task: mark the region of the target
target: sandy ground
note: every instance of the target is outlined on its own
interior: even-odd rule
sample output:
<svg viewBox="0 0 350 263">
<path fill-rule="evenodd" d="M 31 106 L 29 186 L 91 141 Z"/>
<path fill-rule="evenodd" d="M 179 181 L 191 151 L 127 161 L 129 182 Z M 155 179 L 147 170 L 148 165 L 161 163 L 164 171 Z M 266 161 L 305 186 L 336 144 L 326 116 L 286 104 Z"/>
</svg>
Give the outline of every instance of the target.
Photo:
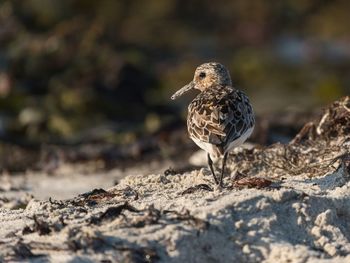
<svg viewBox="0 0 350 263">
<path fill-rule="evenodd" d="M 334 105 L 318 120 L 311 124 L 288 145 L 277 144 L 265 148 L 239 149 L 228 158 L 228 166 L 223 189 L 213 184 L 212 176 L 206 168 L 182 173 L 172 170 L 159 174 L 131 173 L 116 185 L 106 190 L 101 189 L 102 182 L 98 188 L 80 195 L 63 200 L 34 198 L 24 194 L 11 183 L 0 192 L 0 261 L 63 262 L 293 262 L 350 262 L 350 174 L 350 147 L 349 126 L 350 120 L 349 97 Z M 108 175 L 114 180 L 119 177 L 117 172 Z M 43 189 L 56 182 L 52 180 L 44 184 Z M 197 153 L 195 160 L 200 163 L 201 155 Z M 70 187 L 68 179 L 63 185 Z M 18 195 L 7 195 L 17 191 Z"/>
<path fill-rule="evenodd" d="M 127 177 L 118 185 L 106 191 L 96 191 L 89 194 L 65 201 L 41 201 L 32 199 L 25 209 L 0 209 L 0 247 L 3 260 L 21 260 L 29 257 L 38 262 L 48 260 L 65 262 L 73 260 L 88 261 L 110 260 L 112 262 L 127 260 L 133 262 L 280 262 L 350 262 L 350 224 L 348 220 L 350 213 L 350 177 L 340 166 L 334 173 L 310 179 L 301 175 L 274 182 L 260 189 L 241 187 L 219 189 L 213 185 L 211 176 L 206 169 L 180 175 L 138 175 Z M 226 185 L 233 178 L 226 178 Z"/>
<path fill-rule="evenodd" d="M 140 164 L 136 167 L 132 167 L 125 169 L 120 169 L 116 168 L 111 170 L 106 171 L 102 170 L 98 171 L 94 168 L 85 167 L 84 165 L 75 165 L 64 163 L 52 174 L 48 174 L 44 172 L 39 172 L 29 171 L 24 174 L 9 175 L 5 174 L 0 176 L 0 197 L 5 198 L 11 198 L 15 196 L 31 195 L 34 199 L 45 200 L 52 198 L 58 200 L 62 200 L 71 198 L 95 188 L 102 188 L 107 189 L 117 184 L 123 178 L 131 174 L 141 173 L 146 174 L 158 172 L 162 172 L 175 165 L 177 165 L 170 161 L 159 162 L 155 161 L 152 163 Z M 8 207 L 11 209 L 12 205 L 9 201 Z M 199 159 L 201 165 L 204 163 Z"/>
</svg>

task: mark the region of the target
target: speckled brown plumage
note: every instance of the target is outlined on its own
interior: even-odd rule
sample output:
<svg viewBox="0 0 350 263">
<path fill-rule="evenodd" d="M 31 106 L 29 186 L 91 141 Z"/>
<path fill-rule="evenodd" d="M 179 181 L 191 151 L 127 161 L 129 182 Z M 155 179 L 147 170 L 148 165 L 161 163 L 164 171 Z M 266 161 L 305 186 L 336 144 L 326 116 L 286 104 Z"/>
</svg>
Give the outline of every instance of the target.
<svg viewBox="0 0 350 263">
<path fill-rule="evenodd" d="M 254 126 L 254 118 L 252 108 L 246 95 L 242 92 L 229 86 L 222 87 L 217 85 L 200 93 L 190 104 L 188 108 L 187 128 L 191 138 L 204 142 L 209 143 L 213 145 L 213 152 L 210 153 L 212 157 L 221 157 L 228 149 L 229 145 Z"/>
<path fill-rule="evenodd" d="M 173 100 L 193 88 L 200 90 L 201 92 L 190 104 L 188 108 L 187 126 L 190 137 L 196 144 L 208 153 L 208 163 L 214 177 L 215 182 L 221 185 L 227 156 L 228 152 L 234 148 L 240 145 L 249 137 L 253 130 L 255 121 L 252 107 L 247 96 L 242 92 L 232 87 L 231 79 L 229 73 L 225 67 L 219 63 L 211 62 L 200 65 L 195 72 L 193 81 L 175 93 L 172 97 Z M 211 158 L 223 157 L 222 173 L 219 182 L 217 179 L 212 164 Z"/>
</svg>

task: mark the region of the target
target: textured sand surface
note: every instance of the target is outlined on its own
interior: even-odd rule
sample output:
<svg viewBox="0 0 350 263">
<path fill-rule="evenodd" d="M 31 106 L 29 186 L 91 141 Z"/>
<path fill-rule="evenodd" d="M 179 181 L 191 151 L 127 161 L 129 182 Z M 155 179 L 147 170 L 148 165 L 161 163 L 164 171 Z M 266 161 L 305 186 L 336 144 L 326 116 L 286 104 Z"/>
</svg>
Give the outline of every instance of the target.
<svg viewBox="0 0 350 263">
<path fill-rule="evenodd" d="M 219 189 L 213 184 L 211 175 L 207 169 L 179 173 L 170 170 L 163 174 L 137 174 L 126 177 L 117 185 L 107 190 L 98 189 L 63 201 L 50 200 L 46 201 L 25 198 L 11 209 L 0 208 L 0 259 L 4 261 L 30 260 L 40 262 L 50 260 L 54 262 L 140 262 L 335 262 L 350 262 L 350 158 L 348 154 L 350 149 L 348 97 L 335 104 L 318 120 L 311 124 L 288 145 L 277 144 L 266 148 L 257 148 L 241 150 L 230 156 L 224 189 Z"/>
<path fill-rule="evenodd" d="M 350 184 L 348 175 L 340 168 L 334 173 L 311 179 L 298 176 L 274 183 L 262 189 L 211 189 L 211 174 L 203 174 L 203 170 L 181 175 L 141 175 L 128 177 L 117 186 L 107 191 L 96 191 L 88 195 L 66 201 L 30 201 L 25 210 L 0 210 L 0 246 L 3 259 L 22 259 L 27 258 L 46 259 L 67 261 L 75 259 L 108 260 L 115 261 L 129 259 L 136 262 L 159 260 L 165 262 L 209 262 L 213 261 L 228 262 L 314 262 L 323 259 L 327 262 L 349 262 L 350 258 L 350 227 L 348 218 L 350 214 Z M 196 190 L 189 188 L 197 185 L 203 185 Z"/>
</svg>

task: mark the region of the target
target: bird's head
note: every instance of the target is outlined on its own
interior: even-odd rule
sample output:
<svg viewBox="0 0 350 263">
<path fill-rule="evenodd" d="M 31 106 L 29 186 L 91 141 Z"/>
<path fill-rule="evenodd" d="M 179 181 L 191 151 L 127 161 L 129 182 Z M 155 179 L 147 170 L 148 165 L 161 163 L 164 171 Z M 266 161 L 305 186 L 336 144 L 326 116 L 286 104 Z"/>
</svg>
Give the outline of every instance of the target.
<svg viewBox="0 0 350 263">
<path fill-rule="evenodd" d="M 179 90 L 171 96 L 172 101 L 173 100 L 182 95 L 188 91 L 192 89 L 197 89 L 203 91 L 210 87 L 214 85 L 230 86 L 232 85 L 230 75 L 228 71 L 222 64 L 215 62 L 208 62 L 210 63 L 205 63 L 197 67 L 195 71 L 194 77 L 192 81 Z"/>
</svg>

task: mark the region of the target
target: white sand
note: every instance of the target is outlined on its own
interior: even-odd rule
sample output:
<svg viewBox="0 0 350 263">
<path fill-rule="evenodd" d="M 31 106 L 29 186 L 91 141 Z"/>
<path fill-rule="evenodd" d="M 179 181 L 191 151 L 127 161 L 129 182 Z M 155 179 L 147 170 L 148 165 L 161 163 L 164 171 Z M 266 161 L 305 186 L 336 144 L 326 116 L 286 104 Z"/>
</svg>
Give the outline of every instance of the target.
<svg viewBox="0 0 350 263">
<path fill-rule="evenodd" d="M 210 174 L 203 170 L 181 175 L 141 175 L 128 177 L 109 191 L 118 194 L 109 200 L 102 200 L 98 205 L 81 207 L 66 203 L 61 207 L 57 204 L 32 200 L 25 210 L 0 210 L 0 248 L 3 259 L 14 258 L 14 248 L 22 237 L 22 244 L 27 244 L 33 254 L 45 254 L 47 259 L 65 261 L 88 258 L 94 260 L 109 259 L 113 261 L 130 257 L 141 257 L 130 248 L 150 248 L 161 262 L 294 262 L 333 262 L 350 262 L 350 224 L 348 219 L 350 214 L 350 184 L 348 175 L 340 168 L 336 172 L 320 177 L 309 179 L 302 176 L 292 177 L 276 183 L 265 189 L 244 189 L 222 190 L 216 189 L 212 192 L 200 190 L 190 194 L 180 194 L 191 186 L 202 184 L 212 185 Z M 91 218 L 98 215 L 110 207 L 121 205 L 126 201 L 139 210 L 146 210 L 139 212 L 127 211 L 111 220 L 105 220 L 99 225 L 88 223 Z M 27 225 L 33 228 L 33 214 L 48 222 L 51 227 L 57 229 L 46 235 L 40 235 L 36 232 L 22 235 L 23 228 Z M 152 223 L 149 218 L 153 207 L 160 212 L 159 218 Z M 75 242 L 86 248 L 75 251 L 70 247 Z M 180 220 L 176 214 L 163 212 L 166 210 L 176 211 L 186 219 Z M 124 250 L 118 250 L 112 247 L 128 247 Z M 138 199 L 134 201 L 135 195 L 134 191 L 138 192 Z M 59 217 L 68 225 L 63 227 Z M 144 226 L 136 227 L 141 221 Z M 148 257 L 142 254 L 142 259 Z"/>
<path fill-rule="evenodd" d="M 284 262 L 292 263 L 311 262 L 350 262 L 350 193 L 349 158 L 335 158 L 350 151 L 349 136 L 345 134 L 323 142 L 320 138 L 316 138 L 315 143 L 307 142 L 301 145 L 275 145 L 265 149 L 256 149 L 230 156 L 225 185 L 232 185 L 235 170 L 244 171 L 244 178 L 268 178 L 274 182 L 266 187 L 241 188 L 236 186 L 218 190 L 213 184 L 212 178 L 207 169 L 174 175 L 141 174 L 128 176 L 107 192 L 98 191 L 85 197 L 81 196 L 63 201 L 45 201 L 31 200 L 25 209 L 0 209 L 0 260 L 8 261 L 35 260 L 40 263 L 48 260 L 55 262 L 95 262 L 103 260 L 114 262 Z M 194 190 L 188 189 L 199 184 L 202 189 Z"/>
</svg>

